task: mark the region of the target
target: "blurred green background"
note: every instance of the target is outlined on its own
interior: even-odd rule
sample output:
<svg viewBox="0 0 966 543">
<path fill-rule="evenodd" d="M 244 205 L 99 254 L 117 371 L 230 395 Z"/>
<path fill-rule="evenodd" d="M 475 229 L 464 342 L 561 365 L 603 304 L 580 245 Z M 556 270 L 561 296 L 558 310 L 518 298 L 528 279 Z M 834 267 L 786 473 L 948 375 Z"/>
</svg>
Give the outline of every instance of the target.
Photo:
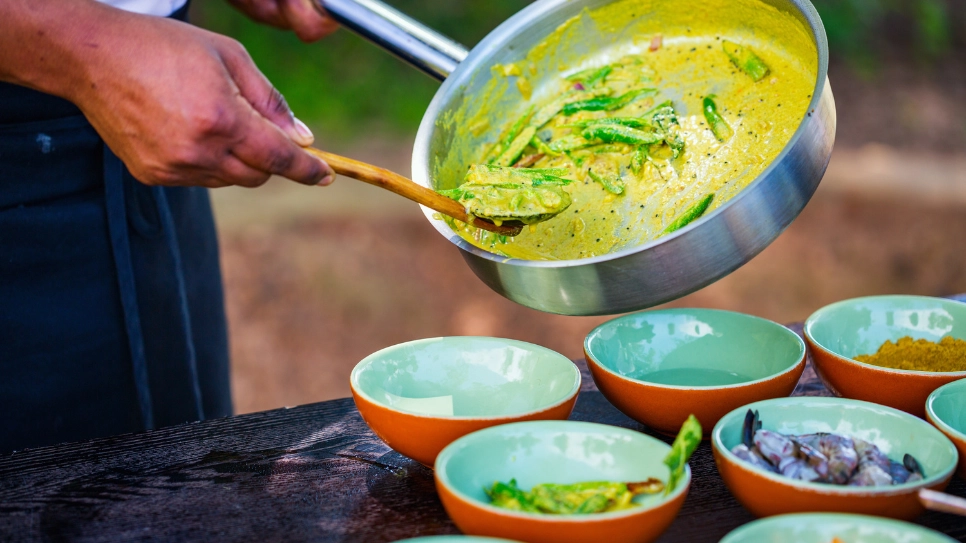
<svg viewBox="0 0 966 543">
<path fill-rule="evenodd" d="M 260 68 L 284 94 L 298 116 L 312 126 L 328 134 L 337 134 L 345 141 L 357 141 L 376 131 L 383 137 L 411 135 L 439 84 L 347 31 L 341 31 L 316 44 L 303 44 L 292 34 L 254 24 L 221 0 L 195 0 L 192 14 L 195 24 L 236 38 L 245 45 Z M 966 33 L 966 2 L 962 0 L 815 0 L 827 30 L 834 62 L 841 62 L 863 77 L 873 78 L 886 62 L 910 63 L 924 70 L 936 69 L 940 61 L 958 46 Z M 391 5 L 470 47 L 504 20 L 530 3 L 524 0 L 388 0 Z"/>
</svg>

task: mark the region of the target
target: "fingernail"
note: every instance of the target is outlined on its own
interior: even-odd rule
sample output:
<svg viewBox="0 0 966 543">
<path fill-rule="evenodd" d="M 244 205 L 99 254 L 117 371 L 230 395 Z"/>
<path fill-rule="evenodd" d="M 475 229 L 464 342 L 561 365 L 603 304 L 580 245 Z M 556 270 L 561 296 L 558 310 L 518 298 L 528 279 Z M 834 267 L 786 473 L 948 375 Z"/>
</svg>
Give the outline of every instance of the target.
<svg viewBox="0 0 966 543">
<path fill-rule="evenodd" d="M 328 174 L 317 184 L 321 186 L 326 186 L 332 184 L 335 178 L 334 174 Z"/>
<path fill-rule="evenodd" d="M 307 125 L 299 119 L 293 117 L 295 130 L 297 137 L 293 139 L 301 146 L 306 146 L 311 145 L 314 141 L 314 135 Z"/>
</svg>

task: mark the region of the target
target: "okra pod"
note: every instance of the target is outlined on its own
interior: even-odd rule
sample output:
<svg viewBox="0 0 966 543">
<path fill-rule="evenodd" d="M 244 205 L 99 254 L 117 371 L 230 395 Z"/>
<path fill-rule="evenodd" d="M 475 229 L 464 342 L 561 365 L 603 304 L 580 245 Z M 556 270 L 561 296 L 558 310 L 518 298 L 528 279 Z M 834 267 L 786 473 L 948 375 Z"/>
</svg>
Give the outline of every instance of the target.
<svg viewBox="0 0 966 543">
<path fill-rule="evenodd" d="M 588 171 L 589 176 L 596 182 L 601 184 L 605 190 L 613 194 L 618 195 L 623 194 L 625 187 L 623 180 L 617 176 L 612 177 L 607 175 L 597 175 L 591 168 Z"/>
<path fill-rule="evenodd" d="M 655 132 L 644 131 L 617 124 L 599 124 L 592 125 L 582 131 L 582 137 L 587 140 L 598 141 L 605 143 L 624 143 L 634 145 L 648 145 L 662 141 L 663 136 Z"/>
<path fill-rule="evenodd" d="M 629 91 L 617 97 L 605 96 L 570 102 L 563 106 L 562 111 L 565 115 L 572 115 L 580 111 L 610 111 L 619 109 L 631 103 L 635 100 L 645 95 L 656 93 L 656 89 L 650 88 L 642 88 Z"/>
<path fill-rule="evenodd" d="M 665 234 L 673 232 L 682 228 L 702 216 L 710 205 L 714 197 L 714 193 L 710 193 L 694 204 L 685 211 L 664 230 Z"/>
<path fill-rule="evenodd" d="M 723 40 L 722 44 L 724 51 L 734 65 L 751 77 L 754 81 L 759 81 L 767 75 L 769 71 L 769 67 L 751 49 L 727 40 Z"/>
<path fill-rule="evenodd" d="M 714 101 L 715 95 L 708 95 L 703 100 L 703 108 L 704 116 L 711 130 L 720 143 L 727 140 L 733 135 L 733 131 L 724 118 L 718 113 L 716 104 Z"/>
</svg>

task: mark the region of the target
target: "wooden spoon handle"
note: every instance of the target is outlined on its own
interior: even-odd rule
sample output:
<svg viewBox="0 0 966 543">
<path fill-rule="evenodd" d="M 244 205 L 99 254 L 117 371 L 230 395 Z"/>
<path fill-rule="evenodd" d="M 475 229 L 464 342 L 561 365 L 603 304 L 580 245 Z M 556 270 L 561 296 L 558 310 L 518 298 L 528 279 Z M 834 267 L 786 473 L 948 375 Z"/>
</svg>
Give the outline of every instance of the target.
<svg viewBox="0 0 966 543">
<path fill-rule="evenodd" d="M 369 164 L 313 148 L 306 148 L 307 151 L 325 161 L 336 173 L 374 185 L 392 192 L 470 225 L 496 233 L 513 236 L 519 233 L 522 228 L 518 225 L 497 225 L 489 221 L 467 214 L 465 208 L 457 202 L 420 185 L 405 177 L 385 169 Z"/>
<path fill-rule="evenodd" d="M 926 509 L 965 516 L 966 516 L 966 499 L 945 493 L 922 488 L 919 492 L 919 500 Z"/>
</svg>

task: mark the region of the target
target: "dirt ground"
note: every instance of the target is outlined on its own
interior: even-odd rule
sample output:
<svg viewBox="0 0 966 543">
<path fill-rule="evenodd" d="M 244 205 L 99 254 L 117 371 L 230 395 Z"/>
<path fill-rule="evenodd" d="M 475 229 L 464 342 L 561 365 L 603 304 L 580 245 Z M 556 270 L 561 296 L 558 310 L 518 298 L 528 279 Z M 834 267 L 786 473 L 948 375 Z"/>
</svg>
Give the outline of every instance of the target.
<svg viewBox="0 0 966 543">
<path fill-rule="evenodd" d="M 348 396 L 348 375 L 354 364 L 375 350 L 407 340 L 444 335 L 488 335 L 515 338 L 544 345 L 571 357 L 580 356 L 583 336 L 606 318 L 554 316 L 525 308 L 494 294 L 470 272 L 456 248 L 438 234 L 413 205 L 356 182 L 340 179 L 333 188 L 306 188 L 279 181 L 257 191 L 234 189 L 215 193 L 216 212 L 222 227 L 222 249 L 231 337 L 235 408 L 242 413 Z M 730 309 L 785 322 L 802 320 L 819 307 L 844 298 L 881 293 L 912 293 L 934 295 L 966 292 L 966 256 L 961 239 L 966 231 L 966 156 L 902 151 L 878 145 L 857 149 L 838 149 L 820 190 L 792 226 L 757 258 L 718 282 L 669 305 Z M 352 150 L 356 155 L 405 169 L 409 148 L 403 143 Z"/>
</svg>

